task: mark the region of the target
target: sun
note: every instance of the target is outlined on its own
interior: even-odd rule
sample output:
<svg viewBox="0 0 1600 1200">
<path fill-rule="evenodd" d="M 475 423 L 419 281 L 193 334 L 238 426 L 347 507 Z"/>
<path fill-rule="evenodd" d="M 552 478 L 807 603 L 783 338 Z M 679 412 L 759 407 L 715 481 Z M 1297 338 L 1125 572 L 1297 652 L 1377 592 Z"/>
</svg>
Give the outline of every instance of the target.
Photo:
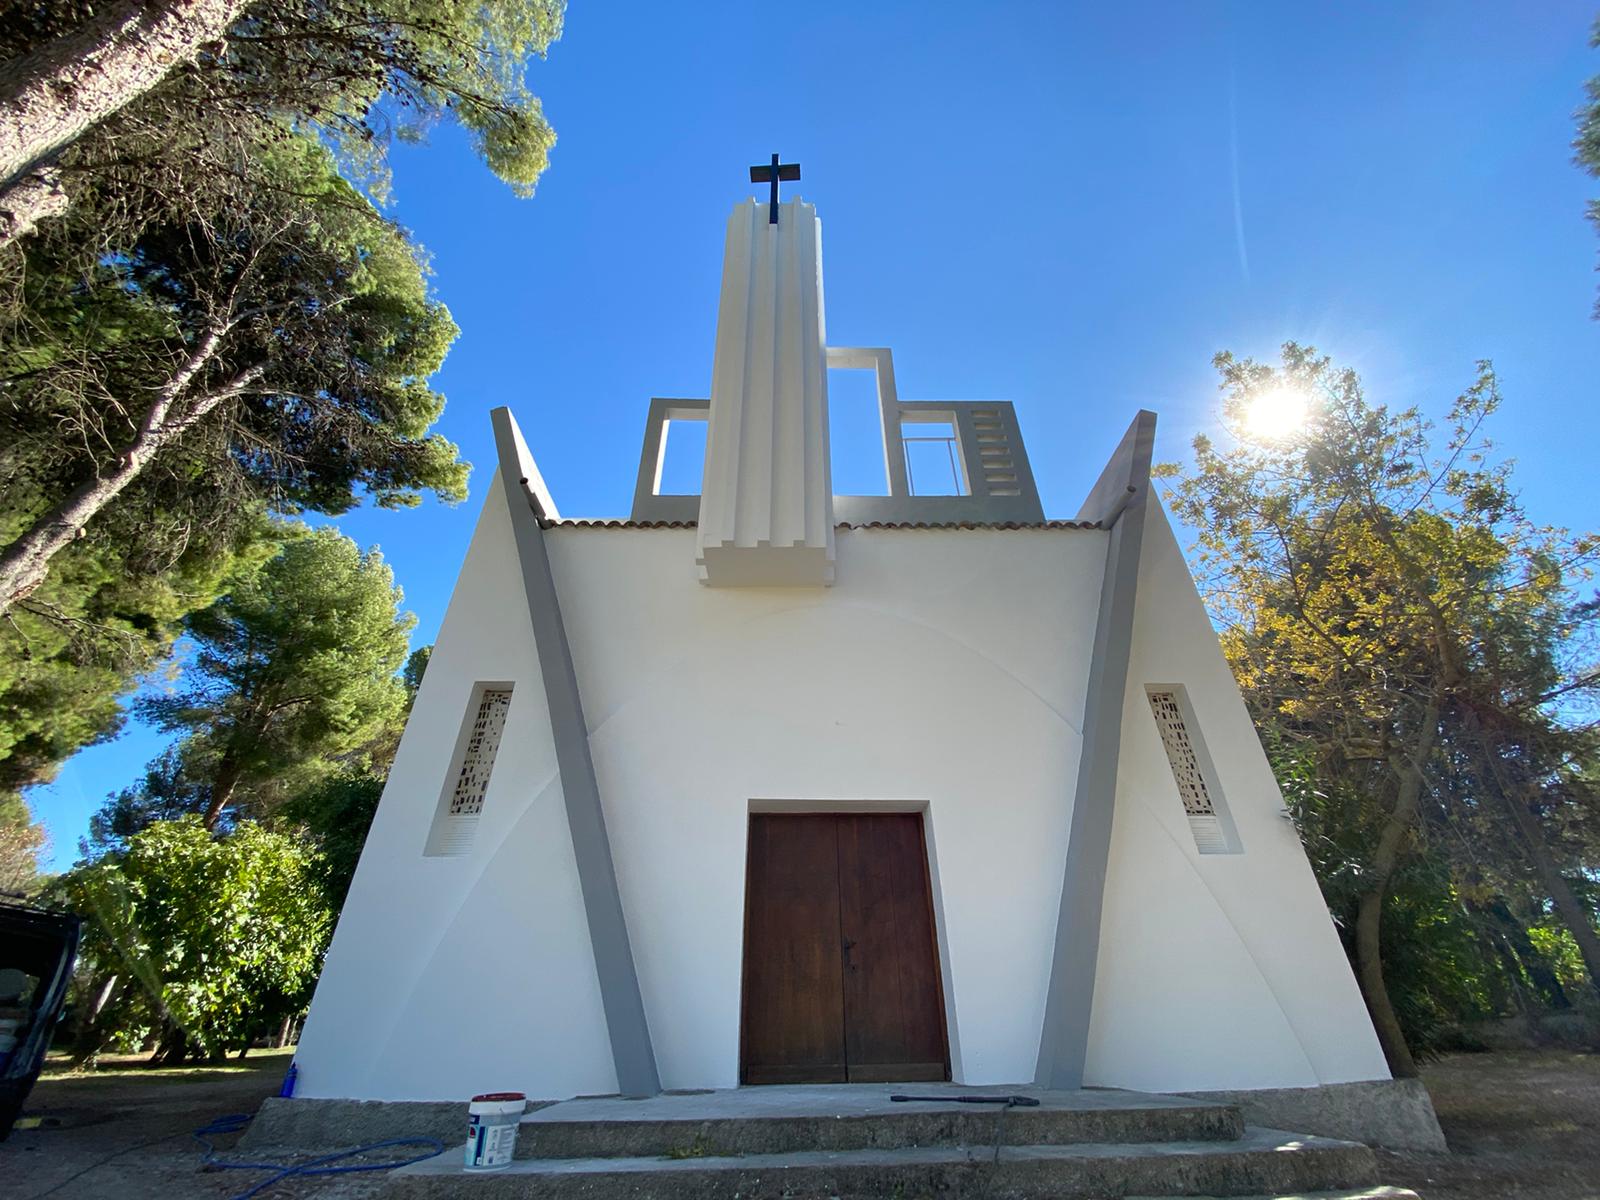
<svg viewBox="0 0 1600 1200">
<path fill-rule="evenodd" d="M 1289 385 L 1280 385 L 1253 397 L 1248 403 L 1245 414 L 1245 427 L 1250 434 L 1264 440 L 1281 440 L 1291 437 L 1305 428 L 1310 415 L 1310 398 L 1303 390 Z"/>
</svg>

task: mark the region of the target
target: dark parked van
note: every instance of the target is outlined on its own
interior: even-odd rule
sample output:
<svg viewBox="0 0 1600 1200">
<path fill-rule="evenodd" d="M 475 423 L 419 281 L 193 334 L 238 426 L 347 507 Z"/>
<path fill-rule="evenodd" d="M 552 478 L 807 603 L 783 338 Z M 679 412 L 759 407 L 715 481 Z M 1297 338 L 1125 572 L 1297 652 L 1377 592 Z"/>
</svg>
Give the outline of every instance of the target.
<svg viewBox="0 0 1600 1200">
<path fill-rule="evenodd" d="M 7 1137 L 42 1066 L 56 1021 L 61 1016 L 77 953 L 81 928 L 79 918 L 69 913 L 45 910 L 0 896 L 0 1141 Z"/>
</svg>

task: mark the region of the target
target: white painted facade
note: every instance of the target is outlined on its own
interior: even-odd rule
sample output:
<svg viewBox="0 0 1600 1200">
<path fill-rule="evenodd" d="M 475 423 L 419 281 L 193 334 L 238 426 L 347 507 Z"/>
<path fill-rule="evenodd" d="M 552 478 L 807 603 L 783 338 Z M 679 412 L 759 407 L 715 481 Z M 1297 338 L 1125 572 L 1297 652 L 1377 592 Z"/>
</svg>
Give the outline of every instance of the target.
<svg viewBox="0 0 1600 1200">
<path fill-rule="evenodd" d="M 953 1080 L 969 1084 L 1016 1084 L 1036 1078 L 1087 719 L 1114 511 L 1105 526 L 834 527 L 827 478 L 803 435 L 757 454 L 728 428 L 750 413 L 727 381 L 714 384 L 702 520 L 696 527 L 561 522 L 521 443 L 511 459 L 528 490 L 492 483 L 335 936 L 297 1054 L 301 1096 L 438 1101 L 503 1089 L 551 1099 L 619 1090 L 585 888 L 552 728 L 560 724 L 528 605 L 526 501 L 547 517 L 541 543 L 557 593 L 640 998 L 663 1089 L 737 1086 L 747 825 L 754 811 L 916 811 L 924 813 Z M 1144 522 L 1083 1082 L 1158 1091 L 1311 1086 L 1390 1077 L 1332 924 L 1164 513 L 1151 496 L 1121 519 Z M 1190 736 L 1234 853 L 1200 852 L 1147 697 L 1150 686 L 1181 696 Z M 481 813 L 439 833 L 482 687 L 512 689 Z M 754 388 L 752 404 L 783 410 L 764 428 L 809 429 L 807 388 Z M 815 308 L 786 308 L 818 370 L 825 360 L 818 258 Z M 982 410 L 964 414 L 973 462 L 1009 444 Z M 750 498 L 765 489 L 777 538 L 744 538 Z M 708 547 L 763 552 L 730 561 L 724 587 L 704 587 Z M 739 210 L 730 225 L 728 257 L 769 235 Z M 725 272 L 717 361 L 738 292 Z M 793 569 L 809 586 L 747 586 Z"/>
<path fill-rule="evenodd" d="M 1188 1091 L 1304 1086 L 1391 1077 L 1365 1007 L 1274 777 L 1164 512 L 1153 504 L 1147 514 L 1123 723 L 1115 812 L 1085 1082 L 1145 1090 Z M 1178 684 L 1186 693 L 1241 847 L 1238 853 L 1199 853 L 1147 700 L 1146 685 Z"/>
<path fill-rule="evenodd" d="M 923 809 L 927 821 L 954 1080 L 978 1084 L 1024 1081 L 1034 1074 L 1081 736 L 1084 690 L 1107 536 L 1099 530 L 889 529 L 838 532 L 839 581 L 830 589 L 705 589 L 696 578 L 692 530 L 555 527 L 549 539 L 663 1088 L 732 1087 L 737 1081 L 746 815 L 756 807 Z M 616 1090 L 540 682 L 500 488 L 491 489 L 335 938 L 298 1055 L 304 1096 L 442 1100 L 508 1087 L 551 1098 Z M 1298 1086 L 1389 1076 L 1307 862 L 1164 517 L 1150 509 L 1086 1081 L 1153 1091 Z M 1241 854 L 1197 852 L 1141 685 L 1178 682 L 1189 691 L 1243 845 Z M 423 855 L 474 683 L 513 681 L 512 707 L 478 828 L 464 855 Z"/>
</svg>

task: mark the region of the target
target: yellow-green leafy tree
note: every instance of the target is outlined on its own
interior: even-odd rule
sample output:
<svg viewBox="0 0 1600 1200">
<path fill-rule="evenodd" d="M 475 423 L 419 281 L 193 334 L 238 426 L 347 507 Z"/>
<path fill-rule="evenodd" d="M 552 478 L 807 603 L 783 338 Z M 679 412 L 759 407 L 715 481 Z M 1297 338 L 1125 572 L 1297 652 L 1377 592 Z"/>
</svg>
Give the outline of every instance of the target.
<svg viewBox="0 0 1600 1200">
<path fill-rule="evenodd" d="M 1590 717 L 1600 683 L 1594 654 L 1595 608 L 1579 591 L 1595 560 L 1597 540 L 1534 523 L 1517 502 L 1509 464 L 1496 458 L 1483 432 L 1501 399 L 1488 363 L 1452 405 L 1441 437 L 1415 408 L 1397 410 L 1368 401 L 1357 375 L 1292 342 L 1275 365 L 1219 354 L 1227 446 L 1197 437 L 1192 467 L 1167 469 L 1174 512 L 1197 533 L 1196 560 L 1227 655 L 1253 712 L 1284 756 L 1309 765 L 1315 784 L 1340 798 L 1345 882 L 1353 902 L 1349 935 L 1357 977 L 1391 1066 L 1398 1075 L 1416 1071 L 1385 976 L 1383 921 L 1395 881 L 1433 830 L 1471 841 L 1476 856 L 1536 890 L 1579 951 L 1600 989 L 1600 937 L 1595 932 L 1592 768 L 1597 759 Z M 1257 434 L 1253 415 L 1286 399 L 1309 413 L 1303 426 L 1269 438 Z"/>
</svg>

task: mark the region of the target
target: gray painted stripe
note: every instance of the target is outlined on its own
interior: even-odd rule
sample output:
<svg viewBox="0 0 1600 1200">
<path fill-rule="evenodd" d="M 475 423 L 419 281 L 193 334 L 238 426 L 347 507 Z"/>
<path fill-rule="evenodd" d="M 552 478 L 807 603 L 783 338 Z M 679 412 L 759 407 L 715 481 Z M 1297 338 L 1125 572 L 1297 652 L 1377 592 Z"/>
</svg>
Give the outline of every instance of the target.
<svg viewBox="0 0 1600 1200">
<path fill-rule="evenodd" d="M 1122 721 L 1130 661 L 1135 601 L 1156 419 L 1153 413 L 1141 410 L 1109 462 L 1077 519 L 1112 522 L 1087 689 L 1082 750 L 1074 799 L 1053 958 L 1035 1082 L 1049 1088 L 1074 1089 L 1083 1086 L 1115 796 Z"/>
<path fill-rule="evenodd" d="M 592 759 L 580 693 L 545 542 L 534 500 L 523 483 L 516 447 L 515 425 L 509 409 L 502 407 L 491 411 L 500 467 L 500 478 L 506 495 L 549 710 L 560 777 L 620 1093 L 631 1096 L 653 1095 L 661 1091 L 657 1068 L 621 900 Z"/>
</svg>

